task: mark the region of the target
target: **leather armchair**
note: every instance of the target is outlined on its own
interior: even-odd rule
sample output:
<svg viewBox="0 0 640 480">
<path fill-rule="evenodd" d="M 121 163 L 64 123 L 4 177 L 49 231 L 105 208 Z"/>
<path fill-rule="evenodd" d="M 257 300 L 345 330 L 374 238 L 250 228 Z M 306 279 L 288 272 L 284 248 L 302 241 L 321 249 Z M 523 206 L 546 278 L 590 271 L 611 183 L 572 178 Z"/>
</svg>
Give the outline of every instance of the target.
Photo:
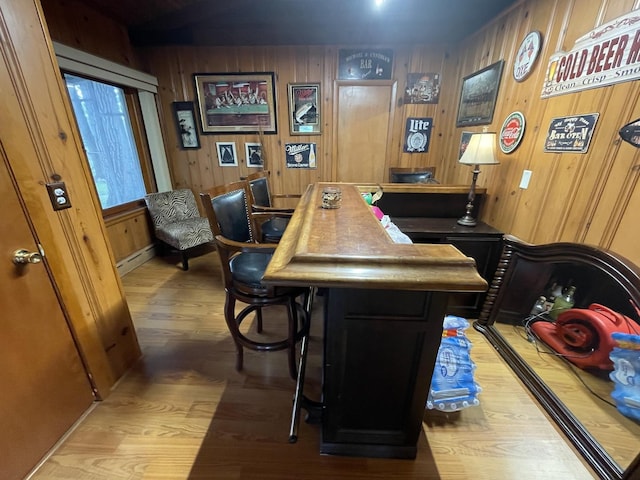
<svg viewBox="0 0 640 480">
<path fill-rule="evenodd" d="M 273 351 L 286 349 L 288 353 L 289 374 L 293 378 L 297 378 L 296 357 L 296 344 L 308 331 L 309 312 L 302 305 L 307 305 L 311 289 L 296 287 L 270 287 L 262 284 L 262 278 L 276 246 L 275 244 L 262 244 L 257 242 L 258 228 L 251 207 L 251 196 L 247 182 L 241 181 L 211 189 L 199 195 L 213 232 L 224 280 L 226 293 L 224 313 L 226 322 L 236 347 L 236 370 L 243 370 L 243 348 L 261 351 Z M 263 331 L 263 308 L 283 306 L 287 316 L 287 333 L 280 340 L 266 340 L 257 338 Z M 242 322 L 255 311 L 256 325 L 255 329 L 242 327 Z M 240 313 L 236 314 L 236 302 L 247 304 Z M 301 304 L 296 300 L 302 296 Z"/>
<path fill-rule="evenodd" d="M 282 208 L 274 207 L 273 202 L 273 198 L 300 198 L 300 195 L 272 195 L 270 191 L 268 180 L 269 172 L 265 171 L 259 171 L 247 176 L 246 180 L 250 186 L 252 208 L 254 212 L 259 212 L 272 214 L 270 218 L 261 224 L 262 236 L 263 241 L 277 243 L 281 238 L 285 230 L 289 220 L 287 216 L 291 215 L 295 209 L 293 208 Z"/>
</svg>

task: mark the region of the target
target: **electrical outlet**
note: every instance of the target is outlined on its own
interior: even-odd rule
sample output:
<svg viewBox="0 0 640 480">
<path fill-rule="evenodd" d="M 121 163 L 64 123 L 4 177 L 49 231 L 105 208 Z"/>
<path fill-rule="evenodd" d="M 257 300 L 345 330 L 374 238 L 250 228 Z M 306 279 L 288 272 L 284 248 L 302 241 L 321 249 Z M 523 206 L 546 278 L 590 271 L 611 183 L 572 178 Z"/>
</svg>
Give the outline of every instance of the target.
<svg viewBox="0 0 640 480">
<path fill-rule="evenodd" d="M 72 207 L 71 206 L 67 191 L 64 182 L 56 182 L 54 183 L 46 184 L 47 190 L 54 210 L 60 210 Z"/>
<path fill-rule="evenodd" d="M 519 188 L 523 189 L 527 189 L 532 175 L 532 171 L 528 170 L 524 170 L 522 176 Z"/>
</svg>

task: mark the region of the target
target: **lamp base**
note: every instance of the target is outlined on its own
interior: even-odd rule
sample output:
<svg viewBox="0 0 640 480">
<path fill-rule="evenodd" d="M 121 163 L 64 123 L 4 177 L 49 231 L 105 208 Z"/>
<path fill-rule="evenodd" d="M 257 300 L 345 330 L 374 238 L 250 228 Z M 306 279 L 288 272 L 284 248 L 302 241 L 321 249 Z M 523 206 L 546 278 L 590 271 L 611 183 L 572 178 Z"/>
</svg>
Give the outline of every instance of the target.
<svg viewBox="0 0 640 480">
<path fill-rule="evenodd" d="M 463 226 L 472 227 L 476 226 L 477 222 L 474 218 L 467 214 L 457 220 L 457 223 Z"/>
</svg>

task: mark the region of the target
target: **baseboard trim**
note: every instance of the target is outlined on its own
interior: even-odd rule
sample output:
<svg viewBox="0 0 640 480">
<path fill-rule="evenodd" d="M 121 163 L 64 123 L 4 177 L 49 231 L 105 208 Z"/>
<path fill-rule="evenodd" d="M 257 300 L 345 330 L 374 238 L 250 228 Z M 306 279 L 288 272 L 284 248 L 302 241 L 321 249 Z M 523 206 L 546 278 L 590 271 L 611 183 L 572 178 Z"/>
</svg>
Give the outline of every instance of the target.
<svg viewBox="0 0 640 480">
<path fill-rule="evenodd" d="M 155 246 L 154 244 L 150 244 L 122 260 L 117 262 L 116 266 L 120 276 L 121 277 L 125 276 L 126 274 L 140 266 L 156 256 Z"/>
</svg>

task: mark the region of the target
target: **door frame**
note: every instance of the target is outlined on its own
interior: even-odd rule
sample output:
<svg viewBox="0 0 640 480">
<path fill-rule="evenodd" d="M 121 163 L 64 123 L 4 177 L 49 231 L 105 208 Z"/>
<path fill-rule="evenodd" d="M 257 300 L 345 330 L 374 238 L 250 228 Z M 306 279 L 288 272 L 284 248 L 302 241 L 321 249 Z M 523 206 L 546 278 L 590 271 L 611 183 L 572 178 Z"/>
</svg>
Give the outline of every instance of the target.
<svg viewBox="0 0 640 480">
<path fill-rule="evenodd" d="M 387 130 L 384 171 L 387 172 L 390 164 L 389 153 L 389 147 L 391 146 L 393 135 L 393 127 L 395 124 L 395 106 L 397 102 L 397 80 L 334 80 L 334 84 L 333 89 L 334 93 L 333 97 L 334 101 L 333 106 L 333 144 L 332 148 L 334 161 L 332 162 L 331 175 L 331 181 L 337 181 L 338 175 L 338 163 L 340 160 L 338 157 L 338 137 L 340 133 L 338 129 L 339 103 L 339 88 L 345 86 L 387 86 L 391 88 L 389 111 L 389 122 Z"/>
</svg>

